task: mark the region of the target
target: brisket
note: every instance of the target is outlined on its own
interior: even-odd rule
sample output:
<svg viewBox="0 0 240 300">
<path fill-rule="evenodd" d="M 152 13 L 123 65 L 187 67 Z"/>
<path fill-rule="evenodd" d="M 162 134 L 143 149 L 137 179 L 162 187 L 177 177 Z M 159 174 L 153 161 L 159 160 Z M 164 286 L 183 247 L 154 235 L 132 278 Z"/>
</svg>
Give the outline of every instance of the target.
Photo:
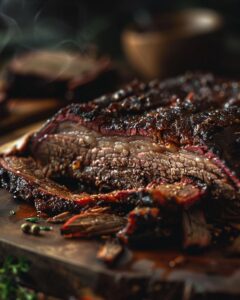
<svg viewBox="0 0 240 300">
<path fill-rule="evenodd" d="M 49 51 L 43 50 L 26 53 L 18 56 L 11 60 L 5 69 L 3 80 L 7 82 L 6 98 L 58 98 L 64 100 L 70 100 L 77 99 L 81 101 L 87 101 L 100 95 L 105 92 L 109 92 L 116 82 L 116 73 L 109 58 L 97 58 L 89 55 L 71 52 L 57 51 Z"/>
<path fill-rule="evenodd" d="M 193 177 L 207 184 L 211 190 L 212 197 L 225 199 L 238 202 L 240 182 L 239 177 L 240 173 L 239 169 L 240 111 L 238 101 L 239 83 L 214 78 L 210 75 L 187 75 L 183 77 L 161 83 L 157 81 L 146 84 L 135 82 L 110 96 L 105 96 L 84 105 L 74 104 L 69 106 L 58 113 L 32 137 L 28 149 L 28 153 L 41 163 L 46 176 L 55 179 L 65 176 L 79 182 L 86 183 L 99 192 L 109 191 L 120 189 L 142 188 L 153 182 L 159 183 L 163 181 L 171 183 L 178 181 L 183 177 Z"/>
<path fill-rule="evenodd" d="M 91 206 L 108 206 L 120 208 L 128 212 L 138 205 L 147 206 L 143 199 L 148 199 L 150 206 L 164 207 L 171 202 L 184 207 L 192 205 L 205 194 L 207 185 L 211 201 L 218 204 L 219 208 L 229 207 L 239 215 L 240 185 L 240 159 L 239 155 L 240 137 L 240 110 L 239 103 L 240 83 L 216 78 L 210 74 L 189 74 L 177 78 L 160 82 L 156 80 L 147 84 L 136 81 L 109 96 L 103 96 L 86 104 L 73 104 L 61 110 L 30 138 L 24 148 L 15 152 L 16 157 L 9 154 L 1 159 L 2 185 L 19 197 L 33 201 L 39 210 L 54 213 L 70 210 L 80 211 Z"/>
<path fill-rule="evenodd" d="M 207 227 L 207 224 L 203 213 L 200 209 L 196 209 L 190 210 L 192 209 L 188 210 L 183 211 L 183 248 L 192 251 L 201 250 L 199 249 L 205 248 L 209 246 L 211 242 L 211 235 Z"/>
<path fill-rule="evenodd" d="M 111 234 L 118 232 L 125 224 L 126 222 L 125 218 L 111 213 L 87 212 L 76 215 L 66 222 L 61 228 L 61 234 L 67 237 L 82 237 L 89 238 L 95 236 Z"/>
<path fill-rule="evenodd" d="M 99 249 L 97 254 L 97 258 L 109 265 L 110 265 L 114 264 L 123 253 L 124 252 L 124 248 L 118 241 L 114 240 L 107 240 L 104 245 L 102 245 Z"/>
<path fill-rule="evenodd" d="M 160 210 L 157 208 L 142 207 L 140 208 L 138 207 L 129 213 L 128 218 L 128 222 L 126 226 L 118 233 L 118 238 L 125 243 L 136 244 L 140 244 L 148 242 L 148 243 L 154 241 L 155 244 L 158 239 L 167 239 L 172 235 L 174 226 L 178 219 L 175 213 L 173 221 L 173 214 L 170 219 L 165 216 L 163 217 Z"/>
<path fill-rule="evenodd" d="M 29 202 L 35 204 L 37 211 L 41 212 L 45 212 L 49 214 L 55 214 L 68 211 L 75 212 L 79 212 L 94 207 L 104 206 L 109 207 L 118 211 L 128 212 L 137 205 L 144 206 L 144 205 L 155 206 L 166 206 L 171 208 L 172 204 L 176 204 L 185 207 L 197 202 L 206 192 L 206 187 L 187 179 L 183 180 L 178 183 L 168 184 L 150 185 L 144 188 L 124 190 L 120 190 L 102 194 L 89 194 L 85 192 L 73 192 L 67 187 L 45 177 L 42 169 L 34 159 L 14 156 L 8 156 L 0 160 L 1 167 L 0 170 L 1 186 L 10 191 L 15 198 L 19 198 Z"/>
</svg>

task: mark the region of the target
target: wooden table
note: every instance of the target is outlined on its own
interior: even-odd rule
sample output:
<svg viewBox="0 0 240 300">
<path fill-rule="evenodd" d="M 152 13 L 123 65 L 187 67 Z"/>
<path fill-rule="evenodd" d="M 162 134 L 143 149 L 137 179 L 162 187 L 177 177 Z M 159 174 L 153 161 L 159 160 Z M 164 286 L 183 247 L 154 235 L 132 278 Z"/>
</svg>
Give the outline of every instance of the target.
<svg viewBox="0 0 240 300">
<path fill-rule="evenodd" d="M 19 228 L 23 222 L 22 218 L 33 215 L 33 210 L 24 204 L 13 201 L 8 193 L 2 190 L 0 194 L 0 254 L 2 258 L 11 255 L 19 257 L 26 257 L 31 263 L 31 284 L 38 289 L 53 295 L 64 297 L 64 299 L 71 295 L 79 296 L 83 290 L 90 289 L 103 296 L 110 299 L 124 299 L 144 299 L 140 297 L 146 293 L 155 294 L 156 299 L 194 299 L 194 292 L 223 293 L 240 293 L 240 259 L 225 258 L 219 251 L 212 251 L 199 256 L 189 256 L 175 250 L 157 248 L 153 250 L 127 250 L 117 266 L 113 268 L 109 268 L 96 259 L 96 253 L 100 243 L 95 240 L 66 240 L 59 234 L 59 225 L 54 225 L 53 231 L 44 233 L 39 237 L 23 234 Z M 15 216 L 8 216 L 11 209 L 17 212 Z M 171 267 L 174 261 L 180 261 L 179 266 L 176 262 L 176 267 Z"/>
</svg>

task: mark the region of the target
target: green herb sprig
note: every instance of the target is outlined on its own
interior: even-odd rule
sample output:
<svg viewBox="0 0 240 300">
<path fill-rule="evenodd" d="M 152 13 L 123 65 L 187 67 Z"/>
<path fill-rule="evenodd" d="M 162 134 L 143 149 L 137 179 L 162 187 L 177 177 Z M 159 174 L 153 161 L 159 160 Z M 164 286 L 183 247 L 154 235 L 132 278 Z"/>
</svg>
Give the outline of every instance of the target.
<svg viewBox="0 0 240 300">
<path fill-rule="evenodd" d="M 53 229 L 53 227 L 51 226 L 40 226 L 40 230 L 43 231 L 52 231 Z"/>
<path fill-rule="evenodd" d="M 27 222 L 34 223 L 38 223 L 42 221 L 42 219 L 38 217 L 28 217 L 30 218 L 25 218 L 26 223 Z"/>
<path fill-rule="evenodd" d="M 0 299 L 3 300 L 37 300 L 37 296 L 36 293 L 26 288 L 21 285 L 21 277 L 29 271 L 29 265 L 24 259 L 18 260 L 13 259 L 12 257 L 8 257 L 4 262 L 0 268 Z"/>
</svg>

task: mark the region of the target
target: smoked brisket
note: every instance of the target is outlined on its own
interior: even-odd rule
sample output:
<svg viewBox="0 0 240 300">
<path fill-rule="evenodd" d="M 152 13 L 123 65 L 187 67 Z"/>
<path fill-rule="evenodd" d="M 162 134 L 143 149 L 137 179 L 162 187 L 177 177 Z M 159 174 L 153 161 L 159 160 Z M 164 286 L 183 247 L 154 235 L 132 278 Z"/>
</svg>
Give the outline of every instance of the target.
<svg viewBox="0 0 240 300">
<path fill-rule="evenodd" d="M 79 213 L 91 207 L 108 207 L 118 214 L 127 215 L 134 207 L 146 213 L 147 218 L 153 219 L 155 208 L 161 213 L 152 223 L 153 227 L 167 215 L 179 216 L 179 209 L 184 212 L 184 226 L 189 230 L 194 230 L 194 227 L 187 223 L 188 209 L 197 204 L 211 209 L 203 212 L 204 218 L 219 217 L 240 219 L 240 101 L 240 83 L 215 77 L 211 74 L 189 73 L 182 76 L 161 82 L 157 80 L 147 83 L 135 81 L 124 88 L 108 96 L 103 96 L 85 104 L 72 104 L 61 110 L 40 129 L 29 138 L 22 148 L 3 155 L 0 161 L 1 185 L 15 196 L 33 202 L 38 210 L 51 214 L 67 211 Z M 195 244 L 195 232 L 191 233 L 192 239 L 185 239 L 185 247 Z M 210 239 L 204 231 L 205 236 L 201 245 L 208 245 Z M 141 216 L 134 211 L 128 217 Z M 126 228 L 127 236 L 129 232 Z"/>
</svg>

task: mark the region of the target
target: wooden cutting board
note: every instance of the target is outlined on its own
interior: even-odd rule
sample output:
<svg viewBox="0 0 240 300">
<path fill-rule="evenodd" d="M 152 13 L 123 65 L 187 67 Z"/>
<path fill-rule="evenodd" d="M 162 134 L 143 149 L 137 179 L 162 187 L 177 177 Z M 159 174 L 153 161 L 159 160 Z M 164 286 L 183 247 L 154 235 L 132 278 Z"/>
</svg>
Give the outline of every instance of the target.
<svg viewBox="0 0 240 300">
<path fill-rule="evenodd" d="M 190 256 L 175 250 L 158 248 L 145 250 L 127 250 L 116 267 L 110 268 L 97 260 L 96 255 L 100 242 L 93 240 L 66 240 L 60 234 L 58 225 L 54 225 L 53 231 L 45 233 L 38 237 L 22 233 L 19 226 L 24 222 L 23 218 L 33 216 L 33 209 L 26 205 L 14 201 L 6 191 L 0 189 L 0 257 L 3 259 L 9 255 L 20 257 L 25 257 L 31 262 L 31 284 L 40 290 L 53 295 L 64 297 L 64 299 L 71 295 L 78 296 L 87 289 L 93 290 L 96 294 L 101 295 L 109 299 L 133 299 L 141 299 L 145 293 L 155 294 L 155 298 L 145 298 L 149 299 L 196 299 L 193 293 L 210 293 L 210 298 L 203 299 L 211 299 L 211 293 L 240 294 L 240 259 L 225 258 L 220 250 L 210 252 L 196 256 Z M 17 211 L 15 216 L 8 215 L 11 210 Z M 220 299 L 236 299 L 229 296 Z"/>
<path fill-rule="evenodd" d="M 8 115 L 0 118 L 0 136 L 5 135 L 14 130 L 27 125 L 43 119 L 48 117 L 58 110 L 61 104 L 57 99 L 23 99 L 20 100 L 16 99 L 11 99 L 8 103 Z"/>
<path fill-rule="evenodd" d="M 141 250 L 126 250 L 123 256 L 116 266 L 109 268 L 96 258 L 96 254 L 101 242 L 96 240 L 64 239 L 60 234 L 59 225 L 54 225 L 53 231 L 45 233 L 38 237 L 22 233 L 20 227 L 26 217 L 32 216 L 35 212 L 33 208 L 23 203 L 14 201 L 8 192 L 0 189 L 0 258 L 3 259 L 10 255 L 27 258 L 31 264 L 30 284 L 41 291 L 66 299 L 70 296 L 79 296 L 84 292 L 90 290 L 106 299 L 122 300 L 131 299 L 174 299 L 178 300 L 201 299 L 215 299 L 217 294 L 219 299 L 240 299 L 240 259 L 226 257 L 222 249 L 212 250 L 200 255 L 190 256 L 178 250 L 168 249 L 163 245 L 159 245 L 150 250 L 146 248 Z M 10 216 L 10 210 L 16 211 L 16 215 Z M 204 298 L 200 298 L 199 294 L 204 294 Z M 33 124 L 32 129 L 38 126 Z M 27 127 L 25 131 L 31 129 Z"/>
</svg>

